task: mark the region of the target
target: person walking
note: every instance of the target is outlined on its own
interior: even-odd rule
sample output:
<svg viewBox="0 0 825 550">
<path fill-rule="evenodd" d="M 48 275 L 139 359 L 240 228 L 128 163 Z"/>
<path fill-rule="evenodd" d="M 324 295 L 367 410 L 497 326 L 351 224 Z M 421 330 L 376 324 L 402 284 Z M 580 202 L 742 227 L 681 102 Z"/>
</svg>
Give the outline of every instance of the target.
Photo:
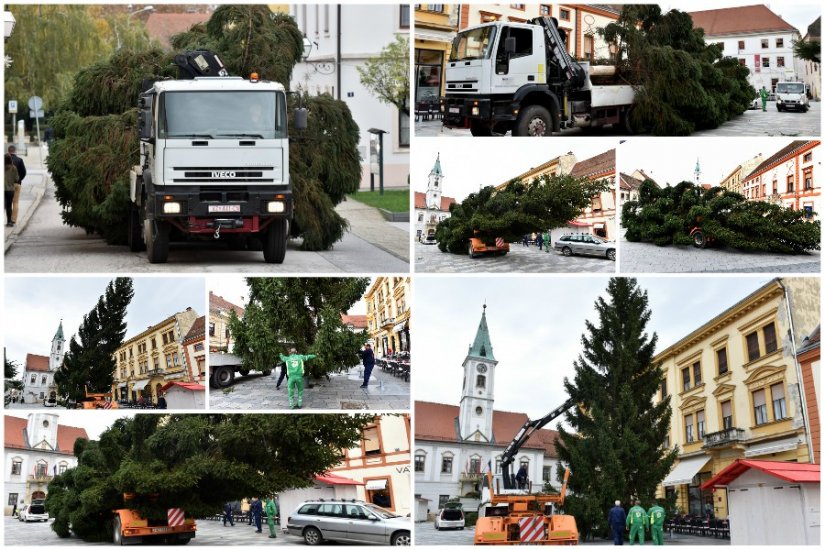
<svg viewBox="0 0 825 550">
<path fill-rule="evenodd" d="M 280 373 L 276 385 L 276 390 L 280 390 L 280 386 L 286 377 L 287 373 L 286 367 L 286 363 L 282 362 L 275 366 L 276 372 L 280 366 Z"/>
<path fill-rule="evenodd" d="M 249 499 L 243 498 L 241 501 L 241 511 L 242 515 L 246 518 L 249 525 L 252 525 L 252 516 L 250 510 L 250 504 Z"/>
<path fill-rule="evenodd" d="M 767 111 L 767 103 L 769 95 L 769 94 L 764 85 L 763 85 L 759 93 L 761 100 L 762 108 L 763 112 Z"/>
<path fill-rule="evenodd" d="M 540 251 L 542 251 L 543 250 L 544 236 L 540 231 L 537 236 L 537 243 Z"/>
<path fill-rule="evenodd" d="M 647 512 L 650 520 L 650 524 L 651 538 L 654 545 L 663 545 L 663 527 L 666 514 L 664 509 L 660 505 L 655 503 Z"/>
<path fill-rule="evenodd" d="M 10 145 L 7 150 L 7 151 L 11 158 L 12 162 L 17 169 L 19 180 L 17 184 L 15 185 L 12 203 L 12 226 L 16 223 L 19 212 L 19 201 L 22 188 L 22 185 L 27 173 L 23 159 L 16 155 L 16 148 L 14 145 Z"/>
<path fill-rule="evenodd" d="M 253 496 L 250 505 L 250 511 L 252 515 L 256 529 L 255 533 L 262 533 L 262 518 L 263 508 L 262 504 L 260 500 L 257 496 Z"/>
<path fill-rule="evenodd" d="M 545 233 L 544 238 L 545 251 L 546 253 L 550 252 L 551 244 L 551 234 L 549 230 Z"/>
<path fill-rule="evenodd" d="M 17 503 L 16 499 L 13 505 L 11 517 L 15 517 L 18 515 L 17 510 Z"/>
<path fill-rule="evenodd" d="M 294 347 L 290 349 L 290 356 L 280 355 L 280 359 L 286 364 L 288 381 L 287 380 L 288 388 L 289 405 L 290 409 L 296 408 L 293 398 L 295 393 L 297 393 L 297 408 L 302 408 L 303 391 L 304 387 L 303 381 L 304 373 L 304 362 L 317 356 L 312 354 L 306 355 L 297 354 L 297 350 Z"/>
<path fill-rule="evenodd" d="M 231 502 L 226 502 L 223 507 L 224 514 L 223 521 L 224 528 L 229 521 L 230 526 L 234 527 L 233 510 Z"/>
<path fill-rule="evenodd" d="M 278 514 L 278 509 L 273 497 L 270 496 L 267 500 L 265 510 L 267 518 L 267 522 L 269 529 L 270 533 L 269 538 L 277 538 L 275 524 L 275 519 Z"/>
<path fill-rule="evenodd" d="M 15 194 L 19 195 L 20 179 L 18 171 L 12 160 L 11 155 L 7 154 L 4 157 L 4 206 L 6 214 L 6 227 L 13 227 L 15 218 L 14 205 L 14 200 Z"/>
<path fill-rule="evenodd" d="M 630 529 L 629 541 L 631 545 L 634 543 L 634 539 L 638 536 L 639 544 L 644 544 L 644 534 L 646 529 L 648 529 L 648 517 L 646 512 L 641 506 L 641 502 L 637 499 L 634 506 L 628 511 L 626 522 L 626 526 Z"/>
<path fill-rule="evenodd" d="M 608 523 L 613 532 L 614 545 L 623 545 L 623 536 L 626 523 L 626 515 L 624 510 L 621 506 L 621 502 L 616 499 L 614 507 L 610 509 L 608 516 Z"/>
<path fill-rule="evenodd" d="M 364 368 L 364 381 L 360 388 L 367 388 L 372 371 L 374 367 L 375 361 L 374 354 L 369 343 L 366 343 L 364 349 L 360 354 Z"/>
</svg>

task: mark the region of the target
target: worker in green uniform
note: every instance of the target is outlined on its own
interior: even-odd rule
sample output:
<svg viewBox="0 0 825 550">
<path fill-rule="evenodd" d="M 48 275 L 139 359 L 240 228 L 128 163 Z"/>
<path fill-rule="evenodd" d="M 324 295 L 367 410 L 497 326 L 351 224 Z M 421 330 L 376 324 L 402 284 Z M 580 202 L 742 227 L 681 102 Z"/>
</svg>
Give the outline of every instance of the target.
<svg viewBox="0 0 825 550">
<path fill-rule="evenodd" d="M 626 527 L 629 527 L 630 531 L 629 541 L 632 546 L 638 533 L 638 539 L 640 544 L 644 545 L 644 533 L 648 526 L 648 517 L 646 512 L 641 506 L 641 502 L 637 499 L 634 506 L 627 512 Z"/>
<path fill-rule="evenodd" d="M 269 529 L 270 533 L 269 538 L 277 538 L 276 534 L 275 523 L 275 519 L 278 513 L 278 509 L 273 497 L 269 497 L 266 503 L 265 510 L 267 517 L 267 522 Z"/>
<path fill-rule="evenodd" d="M 315 355 L 303 355 L 297 354 L 295 348 L 291 348 L 289 356 L 280 355 L 280 359 L 286 364 L 289 404 L 290 409 L 295 408 L 293 397 L 297 391 L 297 408 L 302 408 L 304 367 L 304 361 L 315 358 Z"/>
<path fill-rule="evenodd" d="M 655 503 L 647 512 L 650 520 L 650 525 L 651 537 L 654 545 L 663 545 L 663 526 L 665 519 L 665 509 Z"/>
<path fill-rule="evenodd" d="M 763 112 L 764 111 L 766 111 L 767 103 L 769 97 L 769 93 L 764 86 L 763 86 L 759 92 Z"/>
</svg>

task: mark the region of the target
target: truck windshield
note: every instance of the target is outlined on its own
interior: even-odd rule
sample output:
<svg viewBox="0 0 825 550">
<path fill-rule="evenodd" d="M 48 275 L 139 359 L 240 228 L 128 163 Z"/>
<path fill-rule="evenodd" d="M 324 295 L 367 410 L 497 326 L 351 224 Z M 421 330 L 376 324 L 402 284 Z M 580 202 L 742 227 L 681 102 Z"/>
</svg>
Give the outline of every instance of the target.
<svg viewBox="0 0 825 550">
<path fill-rule="evenodd" d="M 453 41 L 449 61 L 455 61 L 481 59 L 489 58 L 492 51 L 492 46 L 494 42 L 497 28 L 493 25 L 489 25 L 462 32 L 457 35 Z"/>
<path fill-rule="evenodd" d="M 159 105 L 158 137 L 163 139 L 190 138 L 223 139 L 231 138 L 278 139 L 287 137 L 286 110 L 284 93 L 276 91 L 201 91 L 195 92 L 179 91 L 161 94 Z"/>
<path fill-rule="evenodd" d="M 788 82 L 783 83 L 781 82 L 776 84 L 776 93 L 801 94 L 805 92 L 804 83 Z"/>
</svg>

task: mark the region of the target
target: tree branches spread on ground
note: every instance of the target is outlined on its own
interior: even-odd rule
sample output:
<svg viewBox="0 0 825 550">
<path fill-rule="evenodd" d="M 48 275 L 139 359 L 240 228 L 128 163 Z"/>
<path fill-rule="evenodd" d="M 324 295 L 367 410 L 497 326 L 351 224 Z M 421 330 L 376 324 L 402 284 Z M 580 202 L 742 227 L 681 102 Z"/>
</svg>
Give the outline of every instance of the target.
<svg viewBox="0 0 825 550">
<path fill-rule="evenodd" d="M 520 240 L 524 234 L 560 227 L 581 215 L 582 210 L 590 205 L 593 197 L 608 189 L 609 185 L 603 181 L 593 181 L 568 175 L 554 176 L 543 175 L 529 184 L 515 179 L 500 191 L 490 185 L 470 195 L 460 203 L 451 206 L 451 216 L 437 225 L 436 240 L 441 251 L 466 255 L 470 238 L 476 235 L 492 238 L 500 237 L 510 242 Z"/>
<path fill-rule="evenodd" d="M 250 295 L 242 320 L 232 312 L 229 323 L 230 330 L 235 340 L 233 353 L 242 358 L 245 366 L 251 370 L 265 370 L 278 363 L 280 354 L 288 355 L 292 346 L 301 354 L 315 354 L 316 358 L 306 362 L 305 366 L 310 376 L 319 377 L 328 373 L 341 371 L 359 362 L 357 353 L 367 338 L 365 331 L 352 331 L 346 327 L 341 317 L 362 297 L 369 283 L 369 278 L 247 278 Z"/>
<path fill-rule="evenodd" d="M 819 221 L 806 221 L 804 211 L 794 210 L 766 201 L 748 201 L 742 195 L 717 187 L 706 190 L 689 182 L 682 182 L 675 186 L 660 188 L 648 180 L 641 185 L 639 200 L 625 202 L 622 209 L 622 222 L 627 240 L 649 242 L 662 246 L 671 244 L 686 245 L 693 243 L 689 232 L 695 227 L 700 227 L 707 237 L 719 245 L 754 251 L 765 251 L 798 254 L 820 249 L 821 225 Z"/>
<path fill-rule="evenodd" d="M 564 414 L 569 430 L 560 424 L 556 448 L 559 454 L 558 480 L 563 479 L 564 469 L 561 464 L 568 464 L 572 473 L 564 506 L 565 512 L 574 515 L 583 538 L 592 532 L 606 537 L 605 517 L 614 500 L 628 501 L 632 497 L 639 497 L 646 505 L 652 503 L 658 485 L 671 469 L 679 450 L 664 448 L 662 444 L 668 431 L 671 414 L 669 396 L 654 405 L 653 398 L 660 386 L 663 375 L 660 366 L 652 362 L 658 337 L 645 331 L 651 315 L 647 295 L 632 278 L 613 278 L 608 283 L 607 296 L 596 300 L 598 322 L 587 322 L 582 339 L 582 353 L 574 364 L 575 375 L 572 381 L 565 378 L 564 385 L 568 394 L 578 405 Z"/>
<path fill-rule="evenodd" d="M 85 315 L 76 335 L 72 335 L 63 363 L 55 373 L 54 379 L 59 395 L 78 402 L 85 396 L 84 388 L 91 392 L 110 392 L 116 365 L 115 352 L 122 344 L 127 329 L 125 321 L 126 310 L 134 294 L 132 278 L 118 278 L 109 283 L 93 309 Z"/>
<path fill-rule="evenodd" d="M 79 465 L 56 477 L 49 484 L 46 508 L 54 520 L 52 528 L 60 537 L 68 537 L 71 531 L 88 542 L 111 540 L 113 511 L 124 508 L 136 509 L 145 519 L 165 521 L 168 508 L 180 507 L 191 517 L 207 517 L 221 511 L 223 503 L 251 496 L 267 496 L 282 490 L 309 486 L 312 477 L 339 463 L 342 457 L 341 451 L 359 444 L 362 428 L 375 417 L 370 415 L 225 415 L 187 414 L 183 415 L 138 415 L 118 420 L 95 441 L 77 440 L 74 450 Z M 134 493 L 134 498 L 125 503 L 123 493 Z"/>
<path fill-rule="evenodd" d="M 110 244 L 126 244 L 127 232 L 129 169 L 138 162 L 137 101 L 144 79 L 174 78 L 178 72 L 172 64 L 173 54 L 154 48 L 144 52 L 120 50 L 108 60 L 80 71 L 68 99 L 59 113 L 51 119 L 55 137 L 47 160 L 56 188 L 56 196 L 63 208 L 63 223 L 100 235 Z M 294 135 L 290 143 L 290 172 L 295 204 L 295 215 L 291 228 L 292 237 L 303 237 L 302 248 L 309 250 L 325 250 L 343 237 L 348 223 L 333 209 L 346 194 L 356 192 L 362 175 L 358 149 L 359 131 L 346 104 L 327 96 L 305 97 L 289 100 L 292 105 L 299 101 L 309 109 L 308 130 Z M 172 40 L 176 50 L 208 49 L 217 53 L 232 74 L 247 76 L 254 70 L 262 78 L 281 82 L 288 88 L 291 71 L 303 51 L 303 38 L 293 19 L 281 14 L 272 14 L 266 6 L 230 5 L 218 7 L 206 24 L 197 25 Z"/>
<path fill-rule="evenodd" d="M 622 77 L 637 87 L 635 105 L 631 113 L 631 123 L 636 131 L 649 131 L 656 135 L 688 135 L 696 130 L 714 128 L 747 110 L 756 93 L 747 80 L 749 71 L 734 58 L 723 57 L 721 44 L 705 44 L 703 29 L 694 29 L 690 14 L 676 10 L 662 14 L 660 6 L 652 5 L 625 5 L 618 20 L 600 31 L 607 42 L 619 44 L 613 61 L 619 68 Z"/>
</svg>

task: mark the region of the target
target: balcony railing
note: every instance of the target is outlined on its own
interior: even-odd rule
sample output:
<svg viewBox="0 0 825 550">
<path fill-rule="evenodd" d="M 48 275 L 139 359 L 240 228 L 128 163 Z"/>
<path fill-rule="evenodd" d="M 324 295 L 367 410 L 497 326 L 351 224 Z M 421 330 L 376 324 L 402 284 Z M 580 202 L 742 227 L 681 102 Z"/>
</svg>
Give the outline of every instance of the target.
<svg viewBox="0 0 825 550">
<path fill-rule="evenodd" d="M 391 317 L 387 317 L 389 318 L 385 318 L 380 321 L 379 326 L 383 327 L 388 325 L 392 325 L 395 323 L 395 319 Z"/>
<path fill-rule="evenodd" d="M 745 430 L 743 429 L 733 427 L 720 431 L 704 435 L 704 448 L 718 447 L 728 445 L 745 440 Z"/>
<path fill-rule="evenodd" d="M 28 479 L 29 482 L 44 483 L 52 482 L 53 476 L 44 474 L 38 474 L 30 475 L 29 474 Z"/>
<path fill-rule="evenodd" d="M 461 482 L 475 482 L 480 480 L 483 474 L 478 472 L 461 472 L 459 478 Z"/>
</svg>

